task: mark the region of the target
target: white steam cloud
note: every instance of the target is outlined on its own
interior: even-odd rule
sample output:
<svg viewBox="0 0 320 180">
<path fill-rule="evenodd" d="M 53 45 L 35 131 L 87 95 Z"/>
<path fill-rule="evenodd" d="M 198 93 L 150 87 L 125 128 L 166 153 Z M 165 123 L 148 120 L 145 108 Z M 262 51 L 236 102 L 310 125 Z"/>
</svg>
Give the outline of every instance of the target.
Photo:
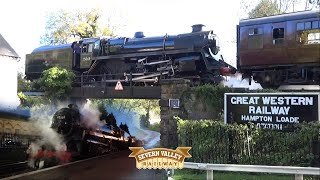
<svg viewBox="0 0 320 180">
<path fill-rule="evenodd" d="M 229 76 L 223 83 L 224 86 L 235 88 L 247 88 L 251 90 L 262 89 L 263 89 L 260 84 L 253 81 L 252 79 L 251 84 L 250 86 L 249 84 L 249 80 L 247 79 L 242 79 L 242 75 L 240 74 L 236 74 L 233 76 Z"/>
<path fill-rule="evenodd" d="M 30 122 L 34 124 L 35 130 L 39 134 L 35 134 L 40 137 L 34 142 L 31 143 L 29 147 L 28 152 L 29 154 L 34 155 L 40 150 L 42 146 L 44 146 L 48 145 L 54 148 L 54 150 L 59 151 L 65 150 L 65 144 L 61 135 L 54 131 L 51 127 L 52 118 L 54 114 L 59 108 L 63 107 L 62 103 L 61 105 L 58 105 L 58 107 L 54 107 L 49 105 L 43 105 L 34 107 L 30 109 L 30 115 L 31 113 Z"/>
<path fill-rule="evenodd" d="M 51 128 L 52 120 L 53 116 L 59 109 L 68 107 L 68 103 L 61 103 L 56 106 L 44 105 L 39 106 L 31 108 L 31 116 L 30 120 L 34 125 L 36 129 L 37 134 L 41 138 L 35 142 L 31 144 L 30 151 L 35 154 L 43 145 L 49 145 L 53 147 L 57 151 L 61 151 L 65 150 L 65 143 L 63 137 L 59 134 L 53 129 Z M 83 126 L 87 128 L 93 129 L 101 127 L 104 123 L 100 121 L 100 113 L 97 108 L 92 106 L 91 101 L 87 101 L 87 103 L 82 107 L 80 109 L 81 118 L 80 121 Z"/>
<path fill-rule="evenodd" d="M 81 109 L 80 107 L 81 120 L 81 124 L 86 127 L 90 129 L 95 129 L 100 128 L 106 123 L 101 121 L 100 122 L 100 117 L 101 113 L 96 106 L 93 105 L 90 100 L 87 100 L 87 102 Z"/>
</svg>

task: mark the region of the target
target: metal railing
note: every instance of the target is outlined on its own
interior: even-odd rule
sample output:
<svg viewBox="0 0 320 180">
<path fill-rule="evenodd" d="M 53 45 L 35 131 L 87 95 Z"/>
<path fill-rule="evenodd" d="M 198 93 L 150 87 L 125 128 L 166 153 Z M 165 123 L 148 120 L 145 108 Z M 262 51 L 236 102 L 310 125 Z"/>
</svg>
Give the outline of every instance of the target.
<svg viewBox="0 0 320 180">
<path fill-rule="evenodd" d="M 305 167 L 283 166 L 273 166 L 251 165 L 247 165 L 225 164 L 213 164 L 201 163 L 185 162 L 184 164 L 184 168 L 189 169 L 206 170 L 207 172 L 207 180 L 213 180 L 213 171 L 224 171 L 243 172 L 247 172 L 266 173 L 287 174 L 294 174 L 295 176 L 295 180 L 303 180 L 303 175 L 313 175 L 320 176 L 320 168 L 309 167 Z M 172 175 L 174 174 L 174 170 L 170 170 L 172 171 Z"/>
</svg>

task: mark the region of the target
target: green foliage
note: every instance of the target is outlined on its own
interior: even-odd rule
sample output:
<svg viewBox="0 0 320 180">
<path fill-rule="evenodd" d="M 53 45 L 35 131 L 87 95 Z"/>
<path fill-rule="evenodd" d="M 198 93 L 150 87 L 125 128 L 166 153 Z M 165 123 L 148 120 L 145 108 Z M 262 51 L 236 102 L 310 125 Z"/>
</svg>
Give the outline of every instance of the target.
<svg viewBox="0 0 320 180">
<path fill-rule="evenodd" d="M 152 124 L 150 124 L 149 128 L 150 130 L 160 132 L 160 122 L 156 122 Z"/>
<path fill-rule="evenodd" d="M 106 18 L 102 16 L 101 9 L 97 8 L 85 11 L 83 10 L 76 12 L 71 12 L 63 10 L 57 11 L 59 12 L 54 12 L 49 15 L 47 19 L 46 26 L 46 30 L 45 34 L 41 38 L 41 44 L 59 44 L 70 43 L 80 38 L 80 39 L 84 38 L 101 36 L 106 35 L 112 35 L 113 33 L 110 27 L 106 26 L 107 22 L 102 21 Z"/>
<path fill-rule="evenodd" d="M 26 96 L 23 92 L 19 92 L 18 95 L 19 100 L 20 98 L 20 106 L 23 107 L 29 107 L 38 106 L 42 104 L 44 104 L 45 100 L 41 97 L 34 97 Z"/>
<path fill-rule="evenodd" d="M 20 106 L 23 107 L 31 107 L 40 105 L 44 103 L 45 101 L 42 97 L 30 96 L 26 96 L 23 92 L 33 91 L 38 90 L 40 89 L 40 85 L 37 84 L 37 81 L 30 81 L 25 79 L 23 74 L 22 73 L 18 73 L 18 94 L 17 94 L 20 100 Z"/>
<path fill-rule="evenodd" d="M 63 68 L 57 67 L 53 67 L 43 72 L 38 82 L 40 89 L 44 91 L 46 95 L 47 98 L 52 101 L 57 100 L 61 100 L 67 97 L 67 96 L 70 92 L 72 88 L 72 85 L 75 74 L 72 72 Z"/>
<path fill-rule="evenodd" d="M 199 86 L 193 89 L 198 98 L 201 98 L 205 100 L 205 102 L 214 108 L 218 110 L 222 110 L 224 106 L 224 94 L 227 93 L 234 91 L 231 88 L 222 86 L 220 85 L 212 85 L 206 84 L 208 85 Z"/>
<path fill-rule="evenodd" d="M 261 0 L 259 4 L 253 9 L 249 12 L 249 18 L 253 18 L 264 17 L 278 14 L 282 13 L 276 1 L 266 0 Z"/>
<path fill-rule="evenodd" d="M 18 74 L 18 78 L 17 76 L 18 84 L 18 92 L 25 92 L 30 91 L 32 90 L 32 86 L 33 86 L 32 82 L 25 79 L 24 80 L 24 76 L 21 72 L 19 73 Z"/>
<path fill-rule="evenodd" d="M 229 163 L 250 164 L 273 165 L 311 166 L 315 166 L 319 159 L 319 155 L 313 152 L 314 148 L 320 143 L 320 123 L 301 123 L 294 132 L 283 132 L 259 129 L 252 124 L 246 125 L 226 125 L 222 122 L 210 120 L 193 121 L 189 121 L 178 119 L 179 146 L 192 146 L 191 152 L 192 158 L 186 160 L 191 162 L 214 163 Z"/>
</svg>

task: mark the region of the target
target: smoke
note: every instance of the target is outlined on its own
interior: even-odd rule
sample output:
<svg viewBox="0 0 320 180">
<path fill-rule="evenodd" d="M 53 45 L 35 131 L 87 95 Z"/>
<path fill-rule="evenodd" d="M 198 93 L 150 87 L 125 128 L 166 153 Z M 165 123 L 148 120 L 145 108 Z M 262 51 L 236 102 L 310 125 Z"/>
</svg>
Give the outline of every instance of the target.
<svg viewBox="0 0 320 180">
<path fill-rule="evenodd" d="M 106 123 L 101 121 L 100 122 L 100 117 L 101 113 L 95 105 L 94 106 L 90 100 L 87 100 L 87 102 L 81 109 L 80 107 L 81 120 L 81 124 L 86 127 L 90 129 L 95 129 L 100 128 Z"/>
<path fill-rule="evenodd" d="M 253 81 L 252 79 L 251 84 L 250 86 L 249 84 L 249 80 L 247 79 L 242 79 L 242 75 L 238 73 L 233 76 L 229 76 L 223 83 L 224 86 L 235 88 L 247 88 L 251 90 L 262 89 L 261 85 L 260 84 Z"/>
<path fill-rule="evenodd" d="M 58 106 L 44 105 L 32 107 L 30 110 L 31 117 L 30 118 L 30 123 L 34 124 L 35 131 L 39 133 L 35 135 L 39 136 L 39 138 L 34 142 L 30 144 L 28 151 L 29 154 L 33 155 L 37 153 L 41 148 L 43 146 L 49 147 L 48 146 L 48 145 L 54 149 L 52 150 L 59 151 L 65 150 L 65 144 L 61 135 L 54 131 L 51 127 L 52 118 L 54 114 L 56 111 L 64 106 L 64 104 L 59 104 Z"/>
<path fill-rule="evenodd" d="M 59 134 L 53 129 L 51 127 L 53 115 L 62 108 L 68 107 L 68 103 L 60 102 L 57 106 L 49 105 L 43 105 L 32 107 L 30 110 L 31 118 L 30 116 L 30 121 L 34 126 L 36 132 L 38 132 L 37 136 L 41 137 L 36 141 L 31 144 L 29 148 L 29 152 L 33 154 L 37 152 L 42 146 L 46 146 L 48 145 L 54 148 L 55 151 L 61 151 L 65 150 L 65 143 L 63 137 Z M 81 120 L 82 125 L 88 128 L 98 128 L 100 127 L 105 123 L 100 121 L 100 113 L 97 107 L 94 107 L 91 103 L 91 101 L 87 101 L 87 102 L 84 106 L 80 108 Z"/>
</svg>

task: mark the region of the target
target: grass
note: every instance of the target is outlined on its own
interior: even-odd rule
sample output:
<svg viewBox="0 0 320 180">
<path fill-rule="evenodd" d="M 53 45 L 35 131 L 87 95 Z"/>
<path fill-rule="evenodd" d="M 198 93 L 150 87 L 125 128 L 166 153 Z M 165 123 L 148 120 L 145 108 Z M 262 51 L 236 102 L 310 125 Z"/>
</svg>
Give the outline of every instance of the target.
<svg viewBox="0 0 320 180">
<path fill-rule="evenodd" d="M 294 175 L 277 175 L 273 174 L 253 173 L 248 173 L 228 172 L 214 172 L 214 180 L 294 180 Z M 184 169 L 183 169 L 181 170 L 176 170 L 174 171 L 174 175 L 172 178 L 175 180 L 205 180 L 206 178 L 206 171 Z M 307 180 L 319 180 L 320 178 L 318 177 L 305 176 L 304 179 Z"/>
</svg>

